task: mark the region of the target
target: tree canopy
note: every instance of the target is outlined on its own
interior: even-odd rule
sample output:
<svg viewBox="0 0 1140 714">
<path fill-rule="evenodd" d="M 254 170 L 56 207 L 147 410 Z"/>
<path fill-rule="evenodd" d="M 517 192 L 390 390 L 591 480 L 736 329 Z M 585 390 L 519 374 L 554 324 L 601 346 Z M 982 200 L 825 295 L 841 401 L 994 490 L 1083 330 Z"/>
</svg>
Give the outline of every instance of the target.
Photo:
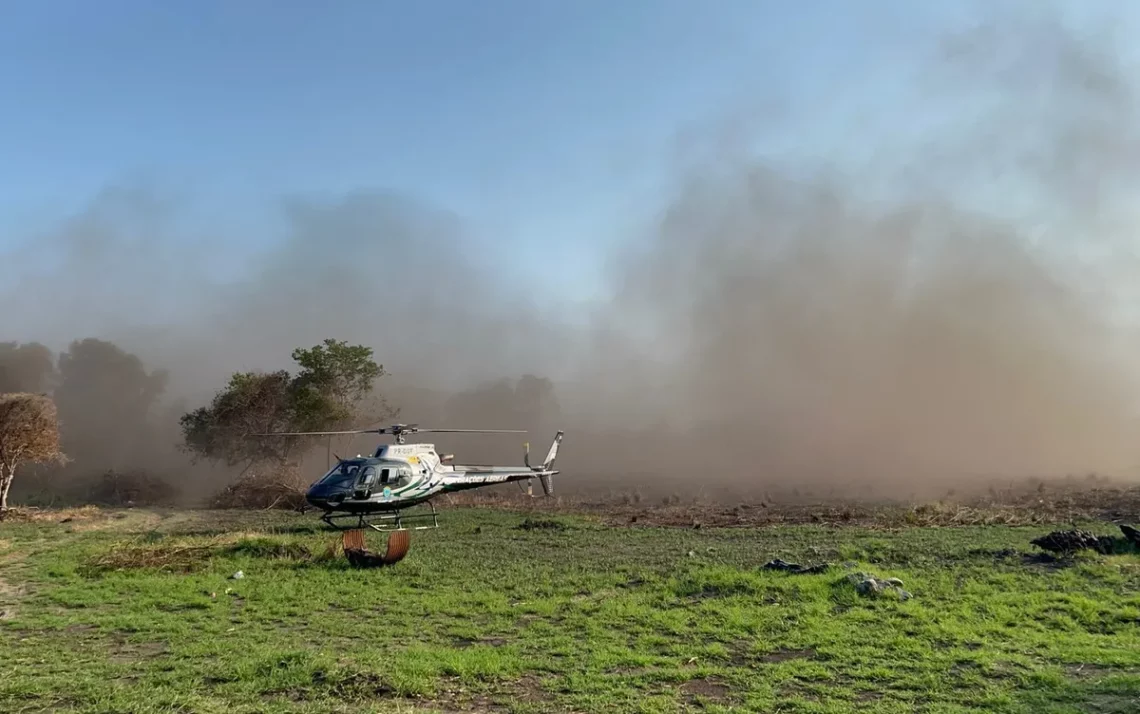
<svg viewBox="0 0 1140 714">
<path fill-rule="evenodd" d="M 63 449 L 77 461 L 92 469 L 121 468 L 132 460 L 133 455 L 154 440 L 154 412 L 167 386 L 168 374 L 162 370 L 149 370 L 139 357 L 108 341 L 89 338 L 73 341 L 58 359 L 59 383 L 53 393 L 63 425 Z"/>
<path fill-rule="evenodd" d="M 293 351 L 292 358 L 301 368 L 295 375 L 283 370 L 272 372 L 241 372 L 233 374 L 224 388 L 217 392 L 210 404 L 182 415 L 181 422 L 185 448 L 198 458 L 220 461 L 232 466 L 268 461 L 283 464 L 298 460 L 319 441 L 319 437 L 264 437 L 257 434 L 280 432 L 347 430 L 395 415 L 382 398 L 372 400 L 376 380 L 385 374 L 382 366 L 374 362 L 372 349 L 327 338 L 321 345 Z"/>
<path fill-rule="evenodd" d="M 17 469 L 22 464 L 65 460 L 60 448 L 59 420 L 54 402 L 48 396 L 26 393 L 0 393 L 0 515 L 8 508 L 8 494 Z"/>
<path fill-rule="evenodd" d="M 2 342 L 0 346 L 0 393 L 43 393 L 50 390 L 55 373 L 55 366 L 51 349 L 39 343 Z"/>
</svg>

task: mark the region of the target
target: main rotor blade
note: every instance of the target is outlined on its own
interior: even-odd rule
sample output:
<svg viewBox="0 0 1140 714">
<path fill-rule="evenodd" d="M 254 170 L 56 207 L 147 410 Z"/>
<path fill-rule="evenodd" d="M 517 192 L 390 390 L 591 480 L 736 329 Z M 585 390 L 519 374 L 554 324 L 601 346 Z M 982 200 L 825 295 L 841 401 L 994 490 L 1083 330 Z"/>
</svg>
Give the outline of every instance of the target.
<svg viewBox="0 0 1140 714">
<path fill-rule="evenodd" d="M 416 433 L 428 432 L 435 433 L 527 433 L 526 430 L 469 429 L 425 428 L 420 428 L 413 425 L 401 425 L 399 426 L 374 429 L 339 431 L 284 432 L 260 433 L 251 434 L 258 436 L 322 436 L 345 435 L 373 434 Z"/>
<path fill-rule="evenodd" d="M 418 429 L 415 431 L 422 432 L 451 433 L 527 433 L 526 430 L 500 430 L 478 429 L 435 429 L 430 428 L 426 429 Z"/>
<path fill-rule="evenodd" d="M 372 430 L 340 431 L 325 431 L 303 432 L 283 432 L 261 433 L 256 433 L 251 435 L 266 436 L 290 436 L 313 435 L 345 435 L 356 434 L 379 433 L 383 433 L 383 430 L 370 429 Z"/>
</svg>

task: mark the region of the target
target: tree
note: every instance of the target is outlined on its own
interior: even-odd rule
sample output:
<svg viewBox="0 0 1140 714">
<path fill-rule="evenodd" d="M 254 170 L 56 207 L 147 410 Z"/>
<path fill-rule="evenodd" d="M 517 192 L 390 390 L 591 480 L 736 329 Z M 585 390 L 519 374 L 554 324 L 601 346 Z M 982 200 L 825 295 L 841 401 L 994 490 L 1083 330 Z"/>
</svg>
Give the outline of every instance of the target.
<svg viewBox="0 0 1140 714">
<path fill-rule="evenodd" d="M 326 405 L 327 417 L 334 421 L 347 425 L 364 399 L 371 395 L 375 382 L 383 373 L 382 367 L 373 361 L 371 348 L 358 345 L 351 346 L 342 341 L 326 339 L 323 344 L 309 349 L 297 349 L 292 353 L 293 360 L 303 369 L 297 378 L 297 388 L 311 391 L 330 403 Z"/>
<path fill-rule="evenodd" d="M 66 458 L 60 450 L 59 420 L 54 402 L 48 396 L 26 393 L 0 394 L 0 517 L 8 509 L 8 495 L 17 467 L 25 463 L 63 462 Z"/>
<path fill-rule="evenodd" d="M 139 450 L 148 448 L 154 439 L 154 410 L 167 385 L 168 375 L 162 370 L 150 371 L 140 358 L 107 341 L 90 338 L 72 342 L 58 360 L 59 384 L 53 393 L 63 425 L 63 447 L 68 454 L 87 468 L 100 471 L 110 468 L 122 468 L 131 461 Z"/>
<path fill-rule="evenodd" d="M 187 413 L 181 419 L 184 447 L 198 458 L 220 461 L 232 466 L 269 462 L 279 468 L 298 461 L 320 441 L 320 437 L 261 437 L 256 435 L 273 432 L 344 430 L 395 415 L 382 398 L 369 403 L 377 379 L 384 375 L 383 367 L 373 360 L 371 348 L 329 339 L 311 349 L 296 349 L 292 356 L 301 369 L 295 376 L 284 370 L 269 373 L 243 372 L 232 375 L 226 386 L 216 394 L 210 404 Z"/>
<path fill-rule="evenodd" d="M 232 375 L 226 387 L 217 393 L 210 404 L 187 413 L 180 419 L 185 446 L 195 457 L 221 461 L 231 466 L 241 463 L 268 460 L 284 461 L 300 440 L 292 437 L 276 439 L 256 438 L 252 434 L 311 429 L 297 429 L 294 424 L 298 412 L 304 412 L 290 394 L 294 378 L 285 370 L 269 373 L 243 372 Z"/>
<path fill-rule="evenodd" d="M 0 393 L 15 393 L 19 392 L 40 393 L 49 391 L 55 375 L 55 367 L 51 350 L 40 343 L 28 343 L 6 342 L 0 344 Z"/>
</svg>

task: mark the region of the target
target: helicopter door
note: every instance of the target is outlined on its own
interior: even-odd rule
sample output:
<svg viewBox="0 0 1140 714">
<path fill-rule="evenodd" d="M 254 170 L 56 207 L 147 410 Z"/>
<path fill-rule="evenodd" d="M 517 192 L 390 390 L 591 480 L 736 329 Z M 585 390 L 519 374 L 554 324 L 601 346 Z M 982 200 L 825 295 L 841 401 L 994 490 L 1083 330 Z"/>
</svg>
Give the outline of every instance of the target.
<svg viewBox="0 0 1140 714">
<path fill-rule="evenodd" d="M 375 467 L 369 466 L 361 470 L 354 492 L 354 498 L 359 499 L 367 499 L 371 494 L 371 490 L 377 476 Z"/>
</svg>

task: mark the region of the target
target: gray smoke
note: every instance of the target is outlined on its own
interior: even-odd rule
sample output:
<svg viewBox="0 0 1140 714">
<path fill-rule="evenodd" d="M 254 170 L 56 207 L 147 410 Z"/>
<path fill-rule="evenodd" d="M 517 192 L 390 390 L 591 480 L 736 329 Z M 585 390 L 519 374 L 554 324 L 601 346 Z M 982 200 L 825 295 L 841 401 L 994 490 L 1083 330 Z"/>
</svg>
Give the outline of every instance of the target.
<svg viewBox="0 0 1140 714">
<path fill-rule="evenodd" d="M 917 58 L 911 127 L 857 161 L 790 162 L 750 152 L 714 130 L 690 151 L 658 216 L 607 257 L 612 299 L 588 317 L 538 307 L 526 297 L 534 285 L 500 280 L 503 270 L 482 264 L 460 217 L 403 195 L 361 192 L 332 202 L 291 201 L 284 211 L 287 233 L 259 255 L 230 255 L 224 227 L 188 242 L 172 207 L 144 190 L 110 190 L 53 235 L 7 258 L 20 276 L 4 297 L 3 339 L 42 340 L 55 348 L 86 335 L 110 339 L 170 374 L 169 395 L 201 403 L 235 369 L 287 367 L 290 350 L 331 337 L 372 345 L 390 375 L 382 384 L 407 419 L 448 426 L 489 426 L 471 421 L 523 421 L 537 450 L 556 426 L 567 429 L 561 488 L 728 489 L 753 494 L 788 482 L 857 492 L 868 487 L 942 488 L 964 478 L 1045 475 L 1102 470 L 1126 477 L 1136 460 L 1136 331 L 1126 307 L 1137 275 L 1127 198 L 1139 175 L 1135 90 L 1103 35 L 1081 36 L 1042 14 L 1004 18 L 948 35 L 931 58 Z M 518 460 L 518 443 L 439 438 L 440 445 L 462 456 Z M 553 379 L 555 399 L 535 396 L 534 382 L 494 384 L 528 374 Z M 220 265 L 239 278 L 211 279 Z"/>
</svg>

